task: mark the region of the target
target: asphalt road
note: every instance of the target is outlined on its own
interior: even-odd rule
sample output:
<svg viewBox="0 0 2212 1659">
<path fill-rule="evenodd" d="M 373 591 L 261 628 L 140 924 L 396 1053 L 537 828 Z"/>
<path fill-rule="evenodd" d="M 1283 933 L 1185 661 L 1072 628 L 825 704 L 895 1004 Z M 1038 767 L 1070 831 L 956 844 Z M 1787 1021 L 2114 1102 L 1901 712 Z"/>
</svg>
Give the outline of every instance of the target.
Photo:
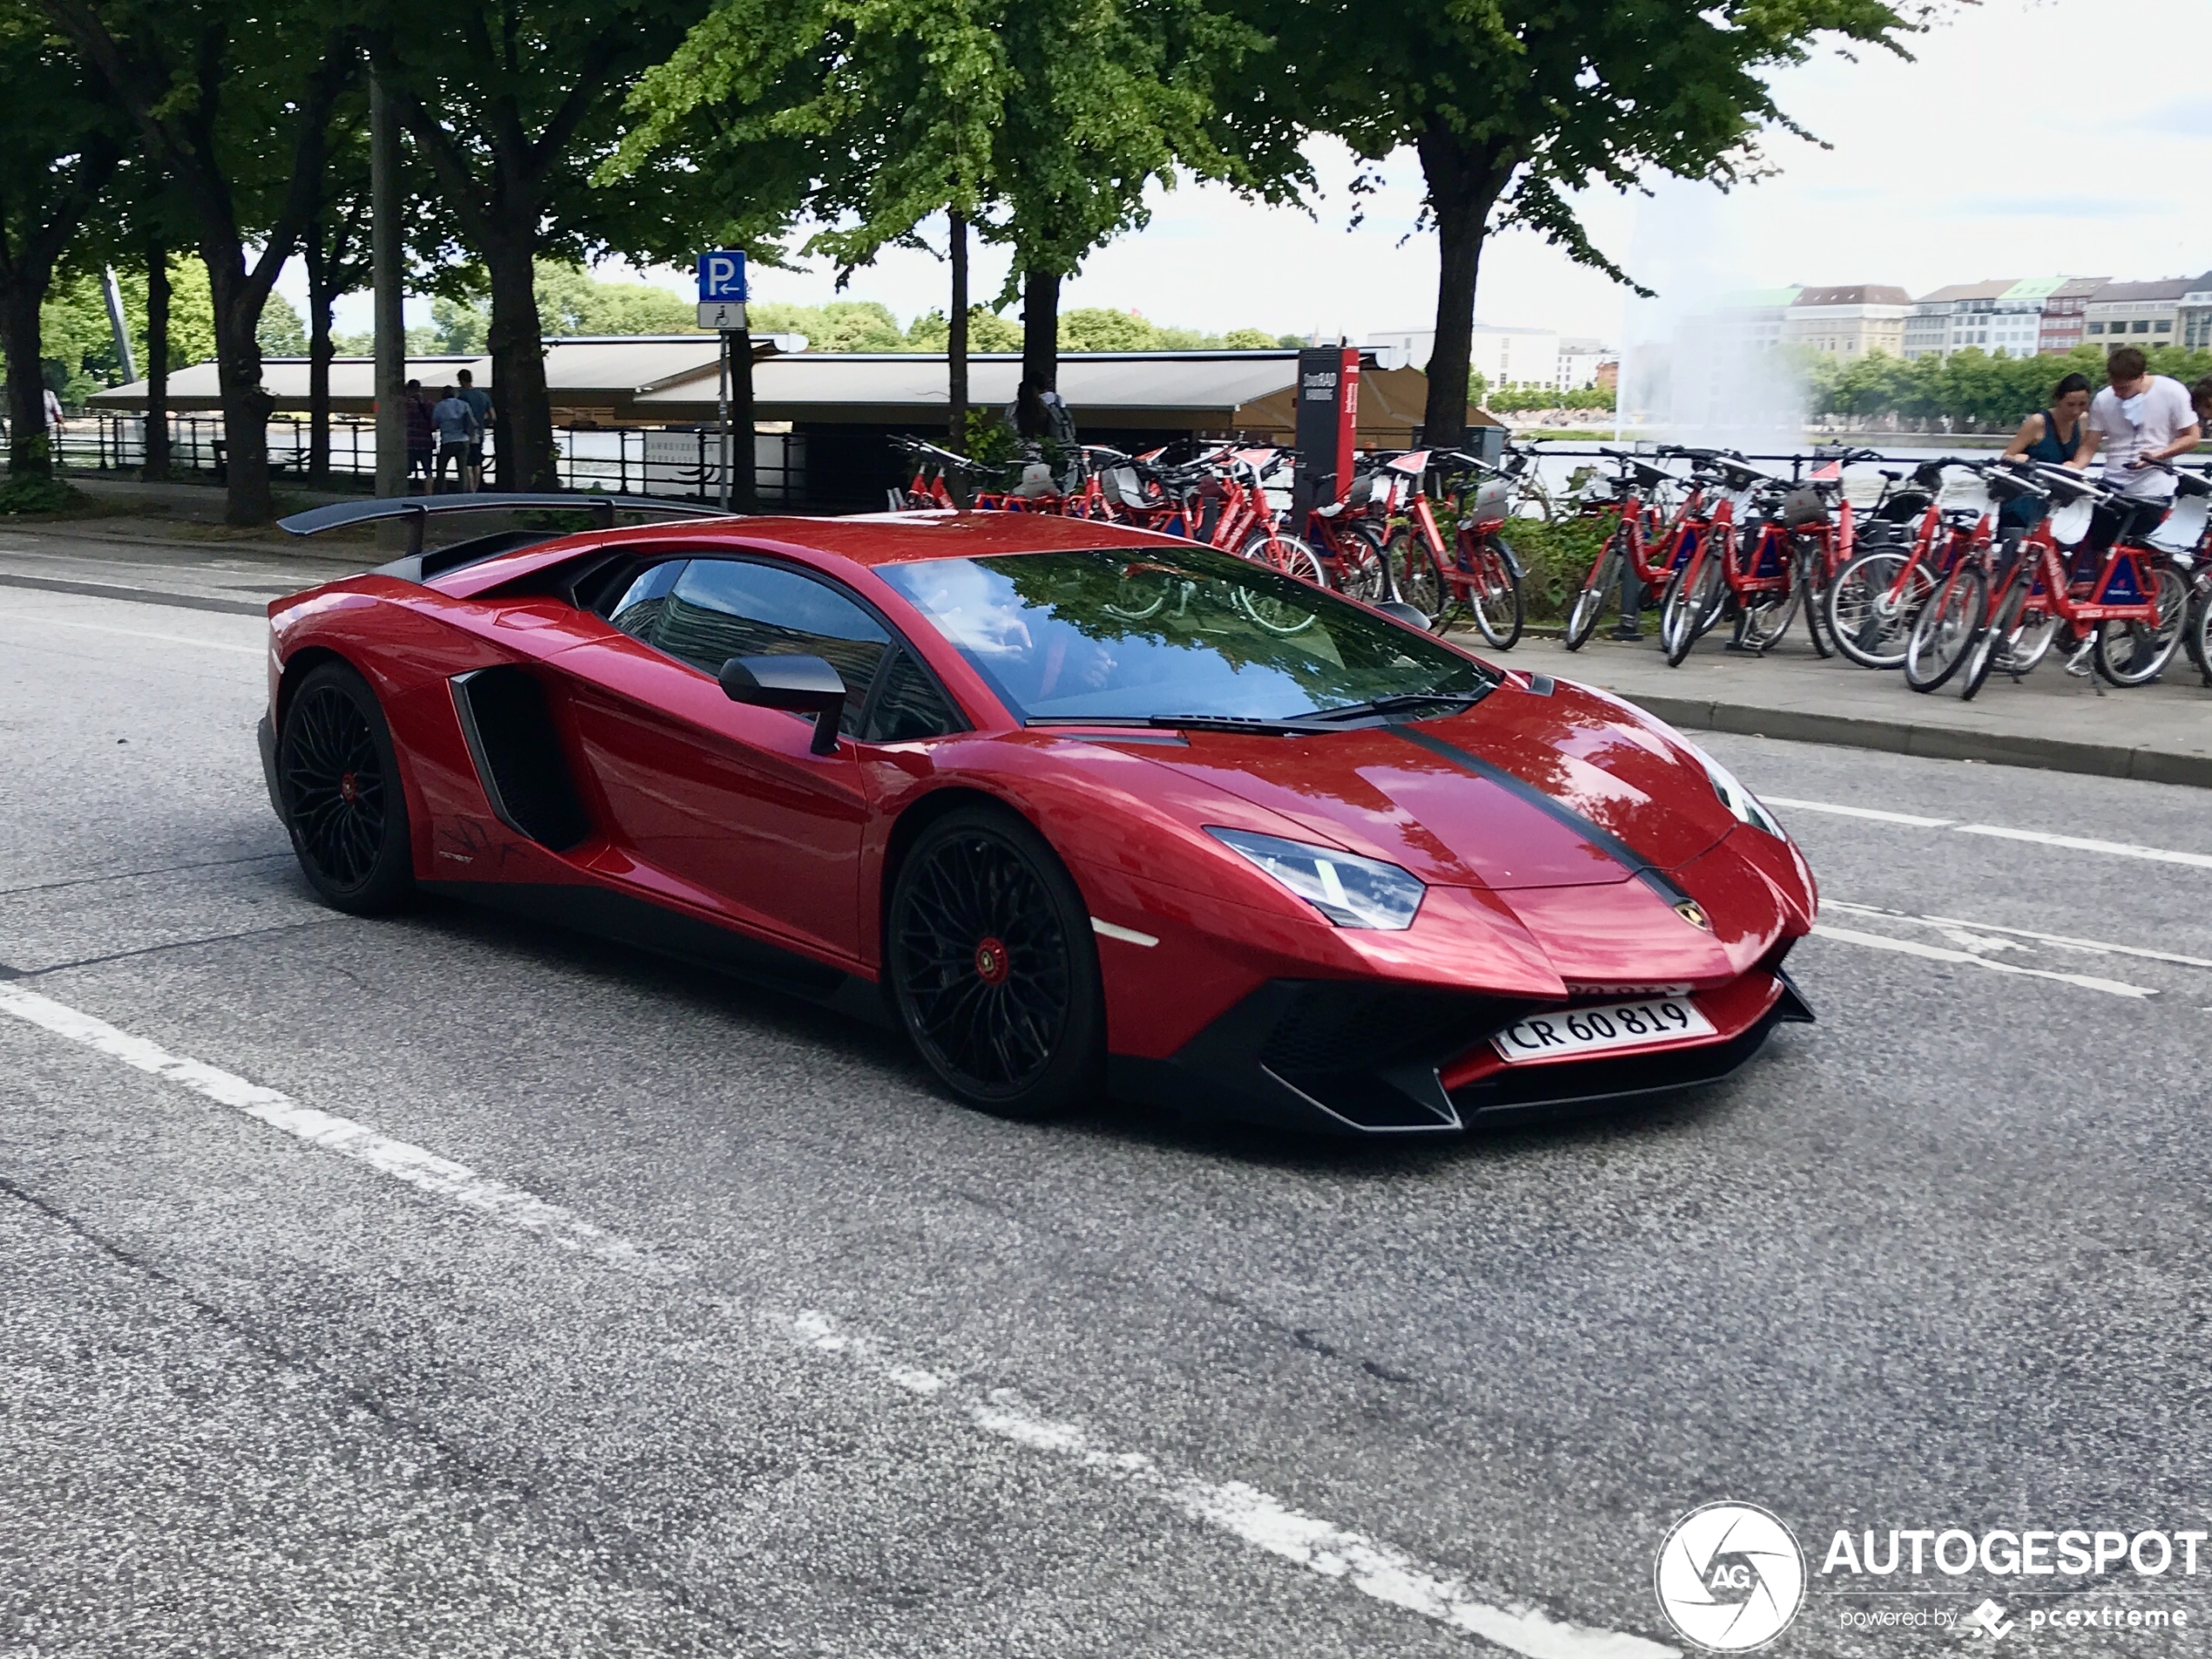
<svg viewBox="0 0 2212 1659">
<path fill-rule="evenodd" d="M 260 623 L 233 610 L 69 590 L 113 586 L 246 605 L 309 574 L 252 556 L 16 541 L 0 530 L 0 1655 L 1450 1655 L 1505 1648 L 1584 1659 L 1678 1646 L 1652 1595 L 1653 1554 L 1676 1515 L 1716 1498 L 1764 1504 L 1797 1529 L 1816 1583 L 1777 1653 L 1864 1655 L 1954 1647 L 1954 1631 L 1850 1628 L 1851 1611 L 2005 1603 L 2020 1653 L 2203 1652 L 2196 1632 L 2031 1632 L 2032 1608 L 2167 1607 L 2212 1622 L 2212 1549 L 2198 1578 L 1921 1579 L 1922 1598 L 1856 1595 L 1816 1571 L 1835 1529 L 2206 1527 L 2208 1038 L 2212 1036 L 2212 797 L 2202 792 L 1734 738 L 1709 745 L 1777 806 L 1820 875 L 1829 910 L 1793 963 L 1820 1023 L 1786 1029 L 1730 1084 L 1597 1122 L 1409 1148 L 1314 1147 L 1111 1107 L 1045 1130 L 996 1123 L 941 1099 L 897 1041 L 677 966 L 453 907 L 363 923 L 312 903 L 264 798 L 251 732 L 263 697 Z M 1985 827 L 2134 845 L 2181 861 L 1984 833 Z"/>
</svg>

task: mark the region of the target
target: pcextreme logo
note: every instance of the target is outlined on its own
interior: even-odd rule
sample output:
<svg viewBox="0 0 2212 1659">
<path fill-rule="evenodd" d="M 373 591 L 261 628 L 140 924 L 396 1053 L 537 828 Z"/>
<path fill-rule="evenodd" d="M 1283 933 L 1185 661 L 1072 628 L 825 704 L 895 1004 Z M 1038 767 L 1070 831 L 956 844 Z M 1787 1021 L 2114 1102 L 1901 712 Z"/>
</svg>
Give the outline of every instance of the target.
<svg viewBox="0 0 2212 1659">
<path fill-rule="evenodd" d="M 1794 1619 L 1804 1598 L 1806 1574 L 1805 1561 L 1793 1534 L 1776 1515 L 1756 1506 L 1718 1501 L 1691 1511 L 1676 1521 L 1660 1547 L 1654 1581 L 1660 1606 L 1676 1632 L 1694 1645 L 1716 1652 L 1741 1652 L 1763 1647 L 1782 1634 Z"/>
</svg>

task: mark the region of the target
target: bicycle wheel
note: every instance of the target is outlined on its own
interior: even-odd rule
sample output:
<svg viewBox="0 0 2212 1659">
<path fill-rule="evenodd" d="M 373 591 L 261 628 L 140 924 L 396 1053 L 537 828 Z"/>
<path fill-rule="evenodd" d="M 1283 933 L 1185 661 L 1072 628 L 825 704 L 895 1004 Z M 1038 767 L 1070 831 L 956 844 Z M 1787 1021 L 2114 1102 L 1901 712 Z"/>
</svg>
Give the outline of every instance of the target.
<svg viewBox="0 0 2212 1659">
<path fill-rule="evenodd" d="M 1998 592 L 1991 604 L 1989 618 L 1971 647 L 1960 680 L 1960 700 L 1973 700 L 1993 672 L 2000 668 L 2017 678 L 2040 660 L 2055 634 L 2055 617 L 2024 620 L 2029 597 L 2029 582 L 2018 576 Z M 2022 668 L 2022 650 L 2032 651 Z M 2031 641 L 2031 635 L 2040 635 L 2040 640 Z"/>
<path fill-rule="evenodd" d="M 1708 557 L 1703 546 L 1673 575 L 1662 601 L 1660 631 L 1661 642 L 1669 666 L 1680 666 L 1696 640 L 1716 620 L 1727 594 L 1724 574 L 1719 558 Z"/>
<path fill-rule="evenodd" d="M 2212 685 L 2212 590 L 2201 577 L 2193 588 L 2191 603 L 2183 637 L 2189 657 L 2206 685 Z"/>
<path fill-rule="evenodd" d="M 1317 586 L 1326 586 L 1323 569 L 1318 556 L 1305 542 L 1296 536 L 1262 530 L 1251 536 L 1240 548 L 1240 556 Z"/>
<path fill-rule="evenodd" d="M 1345 534 L 1339 562 L 1339 587 L 1347 597 L 1372 604 L 1390 598 L 1390 573 L 1379 538 L 1370 530 L 1362 526 Z"/>
<path fill-rule="evenodd" d="M 1966 662 L 1987 620 L 1988 597 L 1986 575 L 1977 565 L 1968 564 L 1955 571 L 1920 612 L 1908 637 L 1904 671 L 1907 685 L 1917 692 L 1931 693 L 1949 681 Z"/>
<path fill-rule="evenodd" d="M 1827 623 L 1839 653 L 1862 667 L 1892 670 L 1902 665 L 1912 622 L 1934 585 L 1924 566 L 1915 566 L 1902 591 L 1892 593 L 1911 555 L 1905 549 L 1877 549 L 1856 556 L 1839 571 L 1826 594 Z"/>
<path fill-rule="evenodd" d="M 1391 536 L 1386 546 L 1386 561 L 1397 598 L 1430 617 L 1432 627 L 1440 630 L 1446 606 L 1444 577 L 1427 545 L 1408 529 L 1400 529 Z"/>
<path fill-rule="evenodd" d="M 1501 542 L 1495 546 L 1484 546 L 1475 553 L 1474 575 L 1467 590 L 1467 603 L 1477 629 L 1488 644 L 1498 651 L 1510 650 L 1519 640 L 1525 624 L 1525 601 L 1510 550 Z"/>
<path fill-rule="evenodd" d="M 1829 573 L 1824 550 L 1817 543 L 1802 552 L 1800 568 L 1800 584 L 1803 590 L 1803 607 L 1807 634 L 1816 655 L 1824 659 L 1832 657 L 1837 650 L 1834 639 L 1827 626 L 1826 603 Z"/>
<path fill-rule="evenodd" d="M 2115 686 L 2133 686 L 2149 683 L 2162 671 L 2179 646 L 2188 611 L 2188 589 L 2184 577 L 2171 566 L 2161 566 L 2155 573 L 2153 586 L 2158 619 L 2155 623 L 2109 621 L 2099 624 L 2093 637 L 2093 661 L 2097 672 Z"/>
<path fill-rule="evenodd" d="M 1567 619 L 1562 642 L 1568 651 L 1578 651 L 1593 634 L 1609 596 L 1618 589 L 1626 556 L 1622 543 L 1625 532 L 1616 532 L 1599 556 L 1575 597 Z"/>
<path fill-rule="evenodd" d="M 1745 602 L 1738 616 L 1734 642 L 1740 647 L 1764 654 L 1784 637 L 1804 598 L 1801 583 L 1794 572 L 1789 586 L 1779 593 L 1757 595 Z"/>
</svg>

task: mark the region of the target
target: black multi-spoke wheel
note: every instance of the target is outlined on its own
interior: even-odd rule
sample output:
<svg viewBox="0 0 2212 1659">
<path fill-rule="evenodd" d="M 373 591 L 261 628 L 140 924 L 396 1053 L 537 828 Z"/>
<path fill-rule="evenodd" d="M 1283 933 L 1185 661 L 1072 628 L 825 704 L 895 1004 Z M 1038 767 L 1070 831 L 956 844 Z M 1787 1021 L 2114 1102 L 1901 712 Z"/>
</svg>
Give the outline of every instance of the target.
<svg viewBox="0 0 2212 1659">
<path fill-rule="evenodd" d="M 1087 911 L 1070 878 L 1040 837 L 1009 813 L 962 808 L 926 829 L 900 867 L 888 916 L 887 968 L 904 1023 L 927 1062 L 948 1087 L 969 1103 L 1009 1117 L 1041 1118 L 1075 1104 L 1096 1082 L 1103 1030 L 1098 972 Z"/>
<path fill-rule="evenodd" d="M 279 775 L 291 838 L 304 873 L 321 897 L 339 908 L 366 914 L 390 909 L 407 897 L 413 885 L 406 808 L 388 728 L 371 690 L 350 667 L 331 662 L 314 670 L 293 694 L 287 709 L 279 748 Z"/>
</svg>

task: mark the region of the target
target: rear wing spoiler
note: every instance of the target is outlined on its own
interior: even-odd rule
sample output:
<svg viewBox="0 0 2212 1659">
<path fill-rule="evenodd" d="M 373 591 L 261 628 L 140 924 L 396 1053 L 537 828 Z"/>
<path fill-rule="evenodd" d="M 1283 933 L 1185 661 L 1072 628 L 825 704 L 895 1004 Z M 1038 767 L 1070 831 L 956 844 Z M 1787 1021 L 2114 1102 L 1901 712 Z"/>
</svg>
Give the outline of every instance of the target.
<svg viewBox="0 0 2212 1659">
<path fill-rule="evenodd" d="M 425 524 L 431 515 L 540 510 L 585 511 L 593 514 L 599 529 L 612 528 L 618 511 L 670 516 L 729 517 L 724 509 L 700 504 L 622 495 L 486 492 L 377 499 L 333 503 L 295 514 L 279 521 L 279 528 L 293 536 L 306 536 L 350 525 L 401 518 L 408 523 L 408 556 L 418 558 L 422 553 Z"/>
</svg>

